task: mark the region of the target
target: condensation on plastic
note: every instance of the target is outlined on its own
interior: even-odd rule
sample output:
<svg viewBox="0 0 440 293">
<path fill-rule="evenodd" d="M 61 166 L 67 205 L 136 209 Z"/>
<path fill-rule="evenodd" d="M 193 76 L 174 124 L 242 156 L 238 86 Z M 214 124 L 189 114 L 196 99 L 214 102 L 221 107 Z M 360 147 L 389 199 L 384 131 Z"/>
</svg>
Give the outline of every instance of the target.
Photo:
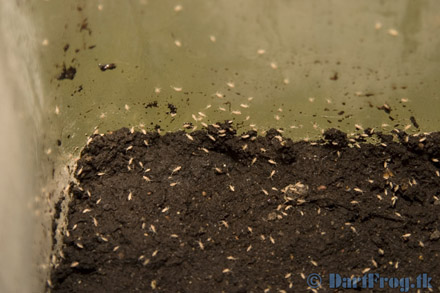
<svg viewBox="0 0 440 293">
<path fill-rule="evenodd" d="M 387 131 L 412 125 L 409 117 L 414 116 L 420 125 L 420 130 L 412 126 L 407 131 L 430 131 L 439 130 L 440 38 L 440 3 L 436 1 L 370 1 L 272 1 L 256 0 L 210 1 L 203 0 L 173 1 L 164 0 L 108 1 L 53 1 L 19 0 L 0 3 L 1 42 L 0 47 L 1 133 L 0 262 L 0 289 L 22 291 L 43 290 L 51 264 L 51 220 L 54 204 L 67 185 L 71 168 L 90 135 L 96 131 L 102 133 L 124 127 L 151 130 L 159 124 L 163 132 L 181 129 L 183 123 L 191 122 L 200 129 L 203 124 L 232 119 L 241 132 L 254 128 L 261 132 L 270 128 L 284 129 L 284 135 L 295 140 L 320 137 L 323 129 L 334 127 L 349 132 L 355 132 L 355 125 Z M 63 65 L 77 69 L 74 79 L 57 80 Z M 98 64 L 115 63 L 116 69 L 101 71 Z M 390 115 L 376 108 L 385 104 L 393 110 Z M 169 115 L 168 103 L 177 107 L 177 116 Z M 158 107 L 145 107 L 156 100 Z"/>
</svg>

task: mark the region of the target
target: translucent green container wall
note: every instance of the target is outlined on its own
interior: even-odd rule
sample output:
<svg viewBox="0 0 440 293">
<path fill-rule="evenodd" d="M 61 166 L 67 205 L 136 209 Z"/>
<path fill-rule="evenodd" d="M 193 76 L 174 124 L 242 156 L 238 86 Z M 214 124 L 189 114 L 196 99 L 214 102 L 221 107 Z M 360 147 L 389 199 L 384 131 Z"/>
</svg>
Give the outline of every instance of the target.
<svg viewBox="0 0 440 293">
<path fill-rule="evenodd" d="M 0 262 L 1 268 L 0 291 L 26 291 L 37 283 L 42 292 L 50 268 L 51 236 L 51 218 L 54 214 L 54 203 L 67 185 L 75 162 L 89 135 L 96 131 L 102 133 L 124 127 L 151 130 L 158 124 L 163 132 L 181 129 L 184 122 L 191 122 L 199 128 L 204 124 L 233 119 L 240 130 L 282 128 L 285 135 L 296 140 L 319 137 L 323 129 L 334 127 L 349 132 L 356 132 L 356 126 L 371 127 L 389 132 L 396 127 L 412 132 L 440 130 L 440 86 L 440 2 L 436 0 L 424 1 L 340 0 L 336 1 L 197 0 L 179 1 L 157 0 L 116 1 L 106 0 L 94 1 L 21 0 L 0 2 L 0 59 L 1 121 L 0 162 L 0 221 L 7 224 L 0 228 Z M 58 79 L 64 67 L 76 69 L 73 79 Z M 98 65 L 114 63 L 116 68 L 102 71 Z M 413 115 L 420 127 L 418 131 L 410 119 Z M 381 108 L 385 104 L 392 110 Z M 172 115 L 173 106 L 178 112 Z"/>
<path fill-rule="evenodd" d="M 440 107 L 438 85 L 440 53 L 437 35 L 440 26 L 438 9 L 440 5 L 435 1 L 132 1 L 125 2 L 107 1 L 78 1 L 67 4 L 56 1 L 38 2 L 35 11 L 43 17 L 37 21 L 42 30 L 41 41 L 47 39 L 47 46 L 40 46 L 45 79 L 50 85 L 51 108 L 59 107 L 61 115 L 51 118 L 56 125 L 62 125 L 60 137 L 68 150 L 81 145 L 96 126 L 102 131 L 143 124 L 150 129 L 157 124 L 165 131 L 179 129 L 184 122 L 210 123 L 230 118 L 247 129 L 252 125 L 261 130 L 273 127 L 284 128 L 287 135 L 296 139 L 319 136 L 321 128 L 336 127 L 353 132 L 355 124 L 380 128 L 384 123 L 390 125 L 386 130 L 411 124 L 409 117 L 415 115 L 423 131 L 438 129 L 440 121 L 435 112 Z M 59 74 L 63 63 L 78 69 L 74 80 L 57 81 L 55 77 Z M 98 63 L 116 63 L 117 69 L 101 72 Z M 384 111 L 376 109 L 385 103 L 391 107 L 393 122 Z M 177 115 L 173 117 L 169 114 L 168 103 L 177 106 Z M 144 107 L 153 101 L 158 101 L 158 108 Z"/>
</svg>

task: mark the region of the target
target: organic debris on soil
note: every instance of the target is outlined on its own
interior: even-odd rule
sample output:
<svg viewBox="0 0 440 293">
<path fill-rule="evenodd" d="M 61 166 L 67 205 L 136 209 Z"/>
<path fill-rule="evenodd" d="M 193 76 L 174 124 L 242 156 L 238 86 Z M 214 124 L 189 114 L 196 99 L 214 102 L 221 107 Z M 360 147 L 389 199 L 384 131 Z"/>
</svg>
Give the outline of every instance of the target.
<svg viewBox="0 0 440 293">
<path fill-rule="evenodd" d="M 305 277 L 312 273 L 322 274 L 322 292 L 335 292 L 328 289 L 329 273 L 336 273 L 346 277 L 377 273 L 384 277 L 411 277 L 413 282 L 419 274 L 428 273 L 434 291 L 440 290 L 440 173 L 440 133 L 409 135 L 396 129 L 391 136 L 369 130 L 353 138 L 335 129 L 326 130 L 322 140 L 311 142 L 294 142 L 275 130 L 269 130 L 264 138 L 253 131 L 238 135 L 229 122 L 209 126 L 206 130 L 168 133 L 162 136 L 154 132 L 144 134 L 123 129 L 104 135 L 95 135 L 82 152 L 76 171 L 77 184 L 71 183 L 67 228 L 60 263 L 53 268 L 49 290 L 56 292 L 306 292 L 308 287 Z M 370 135 L 381 142 L 373 144 L 366 141 Z"/>
</svg>

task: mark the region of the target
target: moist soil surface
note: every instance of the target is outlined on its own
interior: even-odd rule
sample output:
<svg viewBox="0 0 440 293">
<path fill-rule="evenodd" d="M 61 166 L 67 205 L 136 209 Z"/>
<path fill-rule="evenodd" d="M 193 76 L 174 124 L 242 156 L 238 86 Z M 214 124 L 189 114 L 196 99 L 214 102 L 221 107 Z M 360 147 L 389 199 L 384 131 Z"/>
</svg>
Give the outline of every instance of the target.
<svg viewBox="0 0 440 293">
<path fill-rule="evenodd" d="M 239 135 L 227 122 L 189 133 L 183 131 L 165 134 L 133 132 L 125 128 L 105 135 L 95 135 L 82 152 L 75 174 L 77 182 L 70 185 L 71 201 L 69 205 L 67 230 L 64 234 L 64 246 L 59 264 L 52 270 L 50 292 L 311 292 L 306 278 L 314 272 L 322 276 L 321 292 L 350 292 L 354 290 L 330 289 L 330 273 L 338 273 L 343 277 L 360 276 L 375 272 L 382 277 L 410 277 L 415 286 L 419 274 L 427 273 L 434 291 L 440 290 L 440 179 L 439 175 L 440 133 L 409 135 L 397 130 L 391 135 L 376 133 L 369 129 L 357 136 L 348 138 L 346 134 L 334 129 L 327 130 L 321 140 L 292 142 L 275 130 L 269 130 L 265 136 L 259 136 L 253 131 Z M 374 288 L 361 291 L 402 292 L 401 287 L 379 289 L 378 282 Z"/>
</svg>

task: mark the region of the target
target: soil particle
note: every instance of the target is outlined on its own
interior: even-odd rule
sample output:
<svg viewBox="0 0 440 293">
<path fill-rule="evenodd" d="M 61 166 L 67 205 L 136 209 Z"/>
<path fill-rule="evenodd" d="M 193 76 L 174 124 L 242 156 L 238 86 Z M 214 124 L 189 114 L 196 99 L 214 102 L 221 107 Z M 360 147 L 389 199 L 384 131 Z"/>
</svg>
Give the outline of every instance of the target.
<svg viewBox="0 0 440 293">
<path fill-rule="evenodd" d="M 158 106 L 158 102 L 156 101 L 154 101 L 149 103 L 144 107 L 148 109 L 149 108 L 153 108 L 153 107 L 157 108 Z"/>
<path fill-rule="evenodd" d="M 86 18 L 84 18 L 81 23 L 80 26 L 80 32 L 82 32 L 84 30 L 88 31 L 89 35 L 93 34 L 92 33 L 92 31 L 88 26 L 88 19 Z"/>
<path fill-rule="evenodd" d="M 271 292 L 307 292 L 307 284 L 300 274 L 320 273 L 323 278 L 323 292 L 328 292 L 328 273 L 337 273 L 343 276 L 362 276 L 366 270 L 387 277 L 416 277 L 422 273 L 428 273 L 435 291 L 439 291 L 440 207 L 437 203 L 440 192 L 440 178 L 435 175 L 440 166 L 433 159 L 440 158 L 440 133 L 410 137 L 402 131 L 389 135 L 375 133 L 385 143 L 376 145 L 347 138 L 346 134 L 334 129 L 326 130 L 323 139 L 314 142 L 292 141 L 271 129 L 264 138 L 251 131 L 238 135 L 228 122 L 189 133 L 180 131 L 160 136 L 157 132 L 132 133 L 126 128 L 101 136 L 96 134 L 83 150 L 75 172 L 78 182 L 70 185 L 71 200 L 68 213 L 68 233 L 64 237 L 63 257 L 51 274 L 52 292 L 260 292 L 269 288 Z M 389 292 L 389 289 L 374 288 L 374 292 Z"/>
<path fill-rule="evenodd" d="M 168 106 L 169 111 L 170 109 L 170 114 L 176 114 L 177 112 L 177 107 L 172 104 L 169 103 Z"/>
<path fill-rule="evenodd" d="M 78 93 L 82 92 L 84 88 L 83 89 L 83 85 L 79 85 L 79 87 L 73 91 L 74 92 L 70 95 L 73 96 L 77 93 Z"/>
<path fill-rule="evenodd" d="M 107 64 L 98 64 L 98 68 L 99 67 L 101 71 L 112 70 L 116 68 L 116 65 L 113 63 L 109 63 Z"/>
<path fill-rule="evenodd" d="M 413 127 L 419 128 L 419 125 L 416 120 L 414 116 L 411 116 L 410 119 L 411 123 L 415 126 Z"/>
<path fill-rule="evenodd" d="M 62 72 L 58 75 L 57 79 L 60 80 L 68 79 L 73 80 L 75 76 L 77 71 L 75 67 L 71 66 L 67 68 L 66 67 L 63 63 Z"/>
</svg>

